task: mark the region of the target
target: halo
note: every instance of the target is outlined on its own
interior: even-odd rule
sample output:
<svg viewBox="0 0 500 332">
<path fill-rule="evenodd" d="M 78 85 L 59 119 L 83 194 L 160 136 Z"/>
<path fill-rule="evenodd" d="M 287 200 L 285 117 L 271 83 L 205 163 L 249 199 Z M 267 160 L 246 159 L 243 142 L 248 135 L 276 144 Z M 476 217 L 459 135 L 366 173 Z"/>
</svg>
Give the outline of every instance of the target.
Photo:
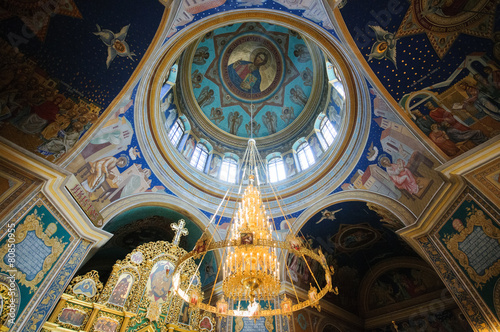
<svg viewBox="0 0 500 332">
<path fill-rule="evenodd" d="M 273 61 L 274 63 L 274 59 L 271 55 L 270 51 L 267 49 L 263 47 L 260 47 L 253 50 L 250 55 L 250 60 L 253 62 L 255 58 L 255 56 L 259 53 L 265 53 L 267 58 L 267 60 L 266 64 L 262 65 L 261 68 L 263 70 L 267 69 L 271 64 Z"/>
<path fill-rule="evenodd" d="M 391 158 L 388 158 L 390 157 L 386 154 L 381 154 L 378 158 L 377 162 L 380 167 L 385 167 L 381 165 L 381 161 L 383 158 L 387 158 L 389 161 L 390 162 L 391 162 Z"/>
</svg>

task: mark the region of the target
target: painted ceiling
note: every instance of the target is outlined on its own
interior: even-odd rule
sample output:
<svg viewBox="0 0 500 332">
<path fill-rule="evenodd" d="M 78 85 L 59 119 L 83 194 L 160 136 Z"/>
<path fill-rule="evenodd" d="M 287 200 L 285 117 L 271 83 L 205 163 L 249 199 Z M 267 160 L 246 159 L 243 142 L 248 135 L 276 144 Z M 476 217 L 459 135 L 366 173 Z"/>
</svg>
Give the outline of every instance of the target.
<svg viewBox="0 0 500 332">
<path fill-rule="evenodd" d="M 75 0 L 64 0 L 58 8 L 51 8 L 46 0 L 32 5 L 5 0 L 0 7 L 0 69 L 0 135 L 5 139 L 73 173 L 91 202 L 87 207 L 106 214 L 106 208 L 146 195 L 158 195 L 163 200 L 188 199 L 175 190 L 181 186 L 192 195 L 194 185 L 165 180 L 154 171 L 155 164 L 165 164 L 154 155 L 149 145 L 141 144 L 138 134 L 150 139 L 152 133 L 141 131 L 139 115 L 144 111 L 137 96 L 142 76 L 158 60 L 151 55 L 200 22 L 229 12 L 265 9 L 302 20 L 307 27 L 311 24 L 340 47 L 356 76 L 357 95 L 348 101 L 360 100 L 361 106 L 356 111 L 367 111 L 366 119 L 356 119 L 356 129 L 346 134 L 364 138 L 353 149 L 357 155 L 340 158 L 339 162 L 350 166 L 319 196 L 308 196 L 307 190 L 289 195 L 297 202 L 287 216 L 296 221 L 314 206 L 316 210 L 304 223 L 302 234 L 316 248 L 320 246 L 337 262 L 337 267 L 362 278 L 378 261 L 404 253 L 415 257 L 389 226 L 363 203 L 329 203 L 331 197 L 381 197 L 391 206 L 399 206 L 416 219 L 442 186 L 444 181 L 435 168 L 500 134 L 499 88 L 500 24 L 496 0 L 438 2 L 391 0 L 386 2 L 347 0 L 330 17 L 320 1 L 254 0 L 207 1 L 204 7 L 191 6 L 184 1 L 172 26 L 166 26 L 165 7 L 157 1 L 126 1 L 108 0 L 97 3 Z M 200 99 L 199 105 L 208 119 L 218 106 L 222 108 L 225 119 L 215 124 L 222 130 L 244 137 L 250 136 L 244 126 L 249 120 L 247 96 L 227 87 L 232 81 L 210 72 L 211 68 L 225 69 L 232 64 L 229 56 L 223 68 L 214 56 L 228 51 L 216 42 L 226 34 L 230 46 L 246 34 L 245 24 L 235 24 L 202 40 L 197 49 L 208 48 L 208 58 L 201 53 L 190 69 L 205 74 L 198 88 L 193 85 L 193 94 L 199 99 L 204 88 L 214 89 L 212 104 Z M 257 34 L 279 53 L 284 74 L 275 84 L 274 76 L 269 86 L 261 85 L 257 90 L 269 91 L 262 95 L 256 118 L 260 125 L 259 138 L 271 134 L 262 117 L 268 112 L 274 112 L 279 120 L 284 107 L 293 107 L 296 115 L 302 107 L 291 98 L 291 89 L 299 85 L 306 96 L 311 91 L 301 74 L 311 68 L 310 61 L 301 62 L 294 54 L 296 46 L 305 44 L 293 31 L 259 22 Z M 321 184 L 315 173 L 327 176 L 331 166 L 326 164 L 335 149 L 330 149 L 319 158 L 310 179 L 292 178 L 283 187 L 302 181 L 314 192 Z M 206 189 L 192 204 L 193 208 L 210 219 L 222 195 L 213 195 Z M 231 111 L 244 117 L 238 130 L 232 130 L 228 122 Z M 205 176 L 186 168 L 194 183 Z M 226 92 L 232 99 L 240 98 L 238 106 L 225 101 Z M 284 130 L 287 121 L 278 120 L 275 131 Z M 324 219 L 323 211 L 335 212 L 335 219 Z M 112 233 L 119 229 L 112 222 L 106 226 Z M 356 312 L 352 302 L 339 305 Z M 168 170 L 177 177 L 181 166 Z M 127 221 L 130 225 L 141 218 L 137 217 Z M 220 223 L 227 224 L 229 217 L 225 216 Z M 341 113 L 338 107 L 330 118 Z M 334 97 L 327 102 L 334 107 Z M 283 36 L 281 45 L 276 36 Z M 272 105 L 276 95 L 279 101 Z"/>
<path fill-rule="evenodd" d="M 291 124 L 306 106 L 312 88 L 313 74 L 313 64 L 309 50 L 301 36 L 283 27 L 264 23 L 243 23 L 220 28 L 206 35 L 198 45 L 192 61 L 191 68 L 193 80 L 193 91 L 199 106 L 210 121 L 225 132 L 242 137 L 262 137 L 274 134 Z M 197 82 L 194 77 L 205 77 Z"/>
</svg>

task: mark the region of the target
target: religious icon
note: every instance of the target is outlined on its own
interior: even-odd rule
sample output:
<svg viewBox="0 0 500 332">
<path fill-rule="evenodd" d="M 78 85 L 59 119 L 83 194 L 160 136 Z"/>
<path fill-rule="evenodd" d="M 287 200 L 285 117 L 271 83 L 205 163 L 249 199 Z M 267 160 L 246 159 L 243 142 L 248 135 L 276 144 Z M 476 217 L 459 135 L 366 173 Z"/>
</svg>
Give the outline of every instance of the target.
<svg viewBox="0 0 500 332">
<path fill-rule="evenodd" d="M 97 290 L 95 283 L 92 279 L 84 279 L 76 284 L 73 288 L 73 292 L 77 295 L 80 294 L 85 296 L 89 298 L 93 297 L 96 294 Z"/>
<path fill-rule="evenodd" d="M 253 233 L 241 233 L 240 240 L 242 245 L 249 245 L 253 244 Z"/>
<path fill-rule="evenodd" d="M 194 291 L 191 293 L 190 302 L 190 306 L 196 306 L 198 303 L 200 297 L 200 293 L 198 291 Z"/>
<path fill-rule="evenodd" d="M 282 314 L 287 315 L 288 315 L 291 313 L 292 309 L 292 301 L 288 298 L 286 297 L 286 293 L 285 296 L 282 301 L 281 306 Z"/>
<path fill-rule="evenodd" d="M 103 332 L 117 332 L 118 322 L 110 318 L 106 317 L 101 317 L 96 320 L 96 321 L 94 325 L 94 331 Z"/>
<path fill-rule="evenodd" d="M 208 316 L 204 316 L 201 320 L 199 324 L 200 331 L 211 331 L 213 330 L 213 326 L 212 322 Z"/>
<path fill-rule="evenodd" d="M 124 306 L 134 278 L 128 273 L 125 273 L 120 276 L 116 285 L 108 301 L 110 303 L 119 306 Z"/>
<path fill-rule="evenodd" d="M 194 251 L 197 253 L 201 253 L 206 251 L 207 243 L 207 239 L 201 238 L 203 239 L 199 239 L 196 244 L 195 247 Z"/>
<path fill-rule="evenodd" d="M 310 284 L 310 288 L 308 292 L 308 297 L 311 302 L 315 302 L 317 299 L 317 289 Z"/>
<path fill-rule="evenodd" d="M 228 310 L 228 304 L 223 298 L 216 303 L 217 310 L 217 314 L 223 315 L 227 314 Z"/>
<path fill-rule="evenodd" d="M 64 308 L 58 318 L 58 320 L 62 323 L 69 324 L 74 326 L 78 326 L 78 327 L 82 325 L 86 316 L 87 315 L 83 312 L 72 308 Z"/>
<path fill-rule="evenodd" d="M 189 307 L 188 303 L 184 302 L 180 312 L 179 318 L 178 322 L 182 324 L 189 325 L 190 322 Z"/>
<path fill-rule="evenodd" d="M 155 264 L 152 270 L 148 280 L 147 287 L 148 295 L 152 301 L 157 302 L 163 302 L 167 300 L 167 296 L 169 295 L 172 282 L 171 274 L 173 273 L 174 268 L 173 264 L 167 261 L 160 261 Z"/>
<path fill-rule="evenodd" d="M 258 93 L 261 92 L 260 84 L 262 79 L 260 71 L 260 67 L 264 65 L 268 62 L 268 53 L 261 51 L 256 54 L 252 61 L 238 60 L 228 66 L 228 71 L 229 77 L 232 83 L 237 87 L 246 92 Z"/>
</svg>

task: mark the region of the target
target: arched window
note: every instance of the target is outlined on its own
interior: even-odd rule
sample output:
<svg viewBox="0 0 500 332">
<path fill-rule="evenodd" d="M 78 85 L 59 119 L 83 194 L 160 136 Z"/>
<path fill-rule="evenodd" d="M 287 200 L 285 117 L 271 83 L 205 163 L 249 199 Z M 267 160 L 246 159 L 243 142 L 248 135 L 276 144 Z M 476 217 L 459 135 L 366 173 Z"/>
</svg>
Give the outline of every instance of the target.
<svg viewBox="0 0 500 332">
<path fill-rule="evenodd" d="M 181 138 L 184 133 L 184 126 L 181 120 L 177 118 L 177 120 L 174 124 L 170 130 L 169 135 L 168 135 L 170 140 L 175 147 L 178 145 Z"/>
<path fill-rule="evenodd" d="M 313 153 L 310 146 L 307 142 L 304 142 L 298 146 L 297 151 L 297 158 L 298 158 L 301 170 L 304 170 L 313 165 L 315 161 Z"/>
<path fill-rule="evenodd" d="M 337 132 L 329 119 L 325 116 L 322 120 L 320 126 L 320 131 L 325 141 L 321 140 L 319 140 L 321 141 L 323 150 L 326 150 L 333 142 L 337 134 Z M 327 146 L 324 146 L 324 145 L 326 141 Z"/>
<path fill-rule="evenodd" d="M 222 162 L 220 171 L 219 176 L 220 179 L 231 183 L 236 183 L 237 167 L 237 161 L 233 158 L 229 157 L 225 157 Z"/>
<path fill-rule="evenodd" d="M 283 160 L 281 157 L 274 157 L 269 160 L 268 163 L 269 181 L 272 183 L 284 180 L 286 178 L 286 174 L 284 165 Z"/>
<path fill-rule="evenodd" d="M 208 156 L 208 150 L 206 146 L 202 143 L 198 143 L 191 158 L 190 163 L 193 166 L 199 170 L 203 172 L 204 171 Z"/>
</svg>

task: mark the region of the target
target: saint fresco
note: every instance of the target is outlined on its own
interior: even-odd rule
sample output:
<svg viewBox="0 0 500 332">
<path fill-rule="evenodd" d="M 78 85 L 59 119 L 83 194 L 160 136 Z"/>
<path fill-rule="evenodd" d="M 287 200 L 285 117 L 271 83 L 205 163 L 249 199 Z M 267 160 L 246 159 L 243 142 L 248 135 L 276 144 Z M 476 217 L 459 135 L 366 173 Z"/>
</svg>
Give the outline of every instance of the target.
<svg viewBox="0 0 500 332">
<path fill-rule="evenodd" d="M 100 317 L 100 318 L 96 320 L 96 322 L 94 326 L 94 331 L 105 332 L 116 332 L 118 327 L 118 323 L 117 321 L 107 317 Z"/>
<path fill-rule="evenodd" d="M 174 270 L 174 266 L 171 262 L 165 261 L 158 261 L 153 267 L 147 283 L 146 290 L 146 295 L 150 300 L 152 302 L 160 302 L 162 303 L 166 301 L 169 294 L 172 281 L 171 277 Z"/>
<path fill-rule="evenodd" d="M 86 315 L 85 313 L 79 310 L 71 308 L 64 308 L 58 318 L 59 321 L 63 323 L 69 324 L 78 327 L 82 325 L 85 319 Z"/>
<path fill-rule="evenodd" d="M 112 293 L 108 301 L 110 303 L 122 307 L 124 306 L 132 285 L 134 278 L 129 273 L 125 273 L 120 276 Z"/>
<path fill-rule="evenodd" d="M 278 87 L 282 79 L 283 73 L 284 65 L 281 53 L 276 46 L 273 41 L 259 34 L 245 34 L 235 38 L 224 51 L 222 56 L 221 71 L 222 80 L 227 90 L 237 98 L 248 100 L 261 100 L 271 95 Z"/>
</svg>

